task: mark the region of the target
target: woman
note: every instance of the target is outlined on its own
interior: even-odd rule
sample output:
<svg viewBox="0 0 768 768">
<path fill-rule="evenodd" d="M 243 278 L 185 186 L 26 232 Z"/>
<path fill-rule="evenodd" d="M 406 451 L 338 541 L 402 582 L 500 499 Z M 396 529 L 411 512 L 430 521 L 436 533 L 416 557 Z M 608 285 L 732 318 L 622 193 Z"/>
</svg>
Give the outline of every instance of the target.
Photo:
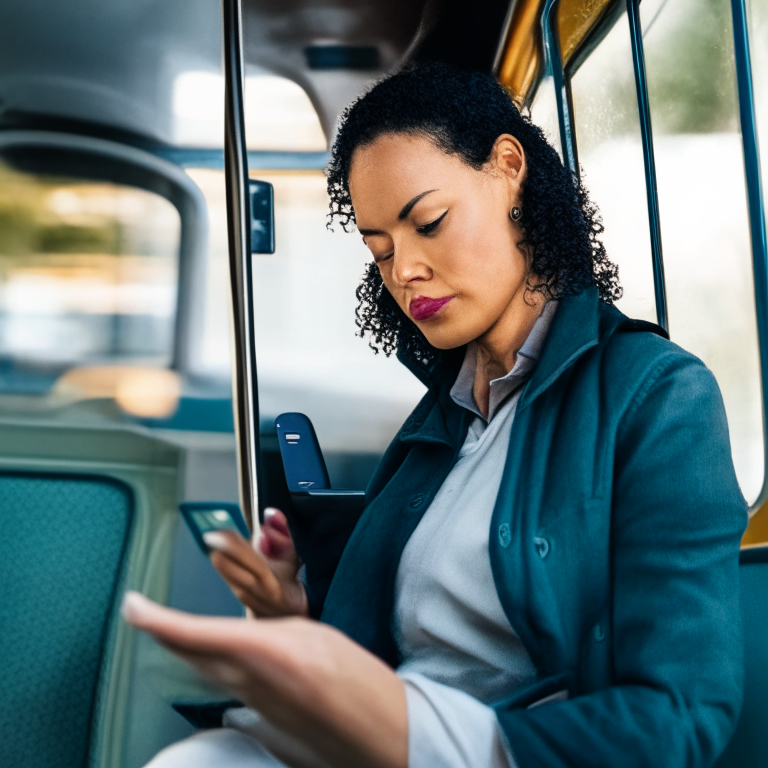
<svg viewBox="0 0 768 768">
<path fill-rule="evenodd" d="M 125 615 L 257 711 L 235 709 L 225 721 L 232 728 L 206 733 L 158 758 L 157 764 L 215 765 L 215 754 L 244 754 L 242 765 L 268 764 L 252 734 L 289 765 L 372 766 L 563 766 L 710 766 L 727 743 L 739 713 L 742 685 L 737 555 L 747 513 L 734 474 L 722 401 L 713 377 L 700 361 L 666 340 L 654 325 L 629 320 L 611 305 L 619 294 L 617 272 L 598 239 L 601 229 L 595 207 L 550 146 L 491 78 L 434 64 L 408 69 L 379 83 L 344 113 L 328 171 L 332 215 L 357 226 L 374 257 L 359 290 L 358 322 L 375 349 L 396 354 L 430 388 L 386 452 L 367 491 L 367 507 L 347 542 L 329 589 L 313 576 L 313 551 L 307 552 L 307 590 L 297 578 L 298 561 L 283 517 L 277 512 L 264 526 L 260 555 L 232 534 L 210 534 L 214 565 L 256 616 L 320 615 L 321 624 L 302 618 L 248 621 L 190 617 L 129 597 Z"/>
</svg>

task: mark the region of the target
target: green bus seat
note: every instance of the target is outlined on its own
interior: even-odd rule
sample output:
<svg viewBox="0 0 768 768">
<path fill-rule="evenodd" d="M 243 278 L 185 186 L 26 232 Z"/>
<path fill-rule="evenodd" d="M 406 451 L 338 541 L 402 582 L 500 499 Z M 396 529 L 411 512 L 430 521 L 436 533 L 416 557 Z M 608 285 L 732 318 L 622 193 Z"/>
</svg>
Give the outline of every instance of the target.
<svg viewBox="0 0 768 768">
<path fill-rule="evenodd" d="M 745 641 L 745 695 L 742 713 L 735 733 L 728 747 L 716 764 L 716 768 L 764 768 L 768 763 L 768 545 L 743 549 L 740 557 L 742 615 Z"/>
<path fill-rule="evenodd" d="M 119 619 L 119 605 L 124 589 L 136 589 L 161 602 L 167 600 L 176 527 L 181 450 L 141 429 L 116 426 L 81 426 L 0 418 L 0 717 L 0 767 L 7 768 L 119 768 L 143 763 L 125 756 L 135 751 L 133 743 L 147 738 L 134 694 L 136 671 L 144 665 L 138 635 Z"/>
<path fill-rule="evenodd" d="M 55 768 L 87 765 L 90 732 L 102 655 L 135 510 L 131 490 L 123 484 L 99 477 L 0 473 L 0 520 L 4 533 L 0 538 L 0 656 L 0 764 L 6 768 Z"/>
</svg>

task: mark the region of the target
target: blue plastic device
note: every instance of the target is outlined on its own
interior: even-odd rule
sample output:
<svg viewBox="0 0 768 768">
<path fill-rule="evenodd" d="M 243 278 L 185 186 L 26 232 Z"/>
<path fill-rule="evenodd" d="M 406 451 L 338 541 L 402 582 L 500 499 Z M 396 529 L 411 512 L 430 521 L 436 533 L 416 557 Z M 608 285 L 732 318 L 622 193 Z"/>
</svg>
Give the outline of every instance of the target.
<svg viewBox="0 0 768 768">
<path fill-rule="evenodd" d="M 313 425 L 306 415 L 299 413 L 283 413 L 276 419 L 275 425 L 288 488 L 291 493 L 299 493 L 311 491 L 330 489 L 330 480 L 325 463 Z"/>
</svg>

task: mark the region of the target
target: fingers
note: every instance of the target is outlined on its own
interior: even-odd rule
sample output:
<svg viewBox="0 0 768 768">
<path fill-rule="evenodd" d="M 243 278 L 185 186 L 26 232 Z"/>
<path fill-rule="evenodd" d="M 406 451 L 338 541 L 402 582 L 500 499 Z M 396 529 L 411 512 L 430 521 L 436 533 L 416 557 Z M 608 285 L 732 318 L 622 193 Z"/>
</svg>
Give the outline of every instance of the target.
<svg viewBox="0 0 768 768">
<path fill-rule="evenodd" d="M 203 534 L 204 541 L 211 550 L 210 561 L 242 604 L 264 618 L 288 615 L 308 615 L 308 603 L 304 587 L 297 578 L 299 563 L 290 536 L 282 531 L 287 528 L 284 516 L 275 510 L 280 517 L 269 516 L 270 523 L 265 523 L 264 533 L 286 556 L 282 559 L 267 559 L 253 548 L 250 542 L 232 531 L 210 531 Z"/>
<path fill-rule="evenodd" d="M 161 644 L 203 672 L 208 678 L 225 684 L 229 687 L 235 685 L 235 680 L 226 670 L 236 666 L 242 673 L 247 667 L 260 681 L 259 685 L 284 683 L 284 676 L 289 673 L 295 675 L 306 668 L 306 654 L 315 646 L 317 633 L 327 634 L 327 629 L 313 622 L 294 618 L 257 621 L 223 617 L 197 616 L 159 605 L 136 592 L 129 591 L 124 596 L 121 611 L 126 622 L 150 635 Z"/>
<path fill-rule="evenodd" d="M 122 613 L 128 623 L 146 632 L 162 645 L 187 662 L 213 683 L 227 689 L 240 698 L 249 693 L 255 703 L 261 703 L 259 694 L 272 690 L 276 652 L 279 647 L 273 627 L 265 627 L 259 622 L 234 619 L 195 616 L 161 606 L 134 592 L 127 592 L 123 600 Z M 251 663 L 243 664 L 244 653 Z"/>
<path fill-rule="evenodd" d="M 213 551 L 222 553 L 229 559 L 250 573 L 263 584 L 270 585 L 274 583 L 274 576 L 266 560 L 260 554 L 256 552 L 248 541 L 241 536 L 231 531 L 209 531 L 203 534 L 203 538 L 207 546 Z"/>
<path fill-rule="evenodd" d="M 276 508 L 269 507 L 264 510 L 264 515 L 265 519 L 264 524 L 274 528 L 289 538 L 291 536 L 286 516 L 282 511 Z"/>
<path fill-rule="evenodd" d="M 121 609 L 122 614 L 127 623 L 150 634 L 165 645 L 194 654 L 218 654 L 231 652 L 236 648 L 235 640 L 242 620 L 236 619 L 196 616 L 162 606 L 133 591 L 125 593 Z"/>
<path fill-rule="evenodd" d="M 282 590 L 277 578 L 271 574 L 271 581 L 267 579 L 262 580 L 220 552 L 212 552 L 210 558 L 212 564 L 241 603 L 252 610 L 257 616 L 273 616 L 281 614 Z"/>
</svg>

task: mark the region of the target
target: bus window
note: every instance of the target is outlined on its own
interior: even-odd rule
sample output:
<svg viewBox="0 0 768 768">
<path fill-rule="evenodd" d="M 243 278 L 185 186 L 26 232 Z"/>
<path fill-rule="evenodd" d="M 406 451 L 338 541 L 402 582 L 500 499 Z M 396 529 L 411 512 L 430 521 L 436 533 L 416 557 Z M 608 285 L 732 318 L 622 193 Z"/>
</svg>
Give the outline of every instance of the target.
<svg viewBox="0 0 768 768">
<path fill-rule="evenodd" d="M 763 480 L 763 445 L 759 364 L 750 243 L 743 159 L 739 123 L 730 4 L 729 0 L 678 0 L 654 9 L 641 7 L 649 96 L 652 116 L 668 306 L 672 339 L 704 360 L 716 376 L 726 404 L 735 465 L 742 490 L 751 503 L 757 496 Z M 757 40 L 753 41 L 753 52 L 761 49 Z"/>
<path fill-rule="evenodd" d="M 261 416 L 263 423 L 286 411 L 303 411 L 313 420 L 324 451 L 331 455 L 329 469 L 333 478 L 333 453 L 368 454 L 372 462 L 384 449 L 425 389 L 397 360 L 372 353 L 366 341 L 355 336 L 355 290 L 370 256 L 357 233 L 345 234 L 338 225 L 332 233 L 325 228 L 328 205 L 324 173 L 320 170 L 251 171 L 253 176 L 273 184 L 275 196 L 276 254 L 254 256 L 257 361 Z M 221 378 L 229 376 L 230 367 L 227 246 L 224 179 L 221 171 L 188 170 L 207 198 L 210 218 L 210 250 L 203 340 L 198 372 Z"/>
<path fill-rule="evenodd" d="M 627 18 L 623 14 L 612 29 L 575 73 L 571 83 L 578 155 L 584 183 L 601 212 L 605 229 L 603 240 L 610 257 L 619 267 L 619 275 L 624 294 L 617 306 L 629 316 L 656 322 L 656 313 L 642 148 L 634 86 L 633 66 Z"/>
<path fill-rule="evenodd" d="M 74 399 L 115 396 L 127 370 L 141 368 L 151 372 L 168 367 L 171 361 L 176 304 L 180 220 L 176 207 L 159 195 L 125 186 L 30 174 L 0 164 L 0 395 L 37 396 L 37 405 L 65 403 Z M 139 415 L 155 415 L 151 405 L 136 405 L 142 383 L 134 375 L 133 384 L 122 390 L 129 408 Z M 171 374 L 165 371 L 143 383 L 161 388 Z M 18 401 L 7 401 L 11 409 L 20 407 Z"/>
<path fill-rule="evenodd" d="M 542 80 L 537 89 L 530 111 L 532 121 L 543 130 L 547 139 L 556 149 L 562 160 L 563 155 L 561 145 L 558 120 L 557 103 L 554 84 L 552 76 L 547 76 Z"/>
<path fill-rule="evenodd" d="M 245 124 L 248 149 L 263 151 L 324 152 L 327 147 L 326 138 L 316 112 L 306 92 L 290 79 L 267 73 L 247 75 L 244 82 Z M 224 117 L 221 106 L 224 102 L 224 79 L 222 74 L 202 71 L 186 71 L 177 77 L 173 88 L 174 142 L 180 146 L 223 147 Z"/>
</svg>

